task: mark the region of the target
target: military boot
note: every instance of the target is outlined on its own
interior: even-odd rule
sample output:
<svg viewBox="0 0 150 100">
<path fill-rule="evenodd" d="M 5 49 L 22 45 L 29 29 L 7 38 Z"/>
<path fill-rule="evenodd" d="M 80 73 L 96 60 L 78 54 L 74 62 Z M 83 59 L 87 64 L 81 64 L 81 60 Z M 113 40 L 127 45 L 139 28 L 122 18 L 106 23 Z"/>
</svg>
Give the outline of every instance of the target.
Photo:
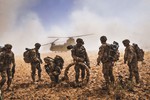
<svg viewBox="0 0 150 100">
<path fill-rule="evenodd" d="M 34 75 L 30 76 L 32 77 L 32 82 L 35 83 L 35 76 Z"/>
</svg>

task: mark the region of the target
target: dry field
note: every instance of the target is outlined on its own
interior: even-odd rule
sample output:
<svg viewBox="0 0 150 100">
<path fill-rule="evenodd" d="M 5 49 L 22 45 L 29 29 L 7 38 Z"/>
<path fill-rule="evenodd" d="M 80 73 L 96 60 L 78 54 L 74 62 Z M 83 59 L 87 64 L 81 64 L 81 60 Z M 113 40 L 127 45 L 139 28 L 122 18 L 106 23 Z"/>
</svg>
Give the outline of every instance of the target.
<svg viewBox="0 0 150 100">
<path fill-rule="evenodd" d="M 90 52 L 88 53 L 91 63 L 90 75 L 90 79 L 89 83 L 85 86 L 79 87 L 74 88 L 67 85 L 63 82 L 62 82 L 57 85 L 53 87 L 48 86 L 51 82 L 48 75 L 46 73 L 44 68 L 44 64 L 42 64 L 42 79 L 45 81 L 37 82 L 36 84 L 32 84 L 31 81 L 31 69 L 30 64 L 27 64 L 23 62 L 22 56 L 17 56 L 16 59 L 16 71 L 14 79 L 11 86 L 12 91 L 5 91 L 6 87 L 6 83 L 3 89 L 3 96 L 4 100 L 11 100 L 9 99 L 15 100 L 19 100 L 17 99 L 24 100 L 115 100 L 116 97 L 121 97 L 122 99 L 120 100 L 150 100 L 150 52 L 145 53 L 145 59 L 144 63 L 139 63 L 139 69 L 140 79 L 141 77 L 140 85 L 136 85 L 135 83 L 131 84 L 128 86 L 125 79 L 128 77 L 128 69 L 127 65 L 123 64 L 123 59 L 122 55 L 120 59 L 115 65 L 113 71 L 115 76 L 116 84 L 115 86 L 110 88 L 110 95 L 109 93 L 108 95 L 106 90 L 102 89 L 103 84 L 104 86 L 104 81 L 102 73 L 102 69 L 101 66 L 95 66 L 96 64 L 97 52 Z M 72 62 L 72 59 L 69 51 L 66 53 L 54 53 L 44 54 L 43 53 L 42 58 L 47 57 L 45 56 L 55 57 L 56 54 L 61 56 L 64 58 L 65 62 L 64 67 L 60 76 L 60 78 L 63 77 L 65 67 L 71 62 Z M 123 76 L 123 80 L 126 86 L 126 88 L 122 89 L 123 88 L 119 88 L 118 89 L 119 85 L 117 82 L 118 78 L 118 73 L 122 75 Z M 69 76 L 70 80 L 74 80 L 74 70 L 72 67 L 69 71 Z M 132 87 L 134 91 L 130 91 L 129 92 L 128 87 Z"/>
</svg>

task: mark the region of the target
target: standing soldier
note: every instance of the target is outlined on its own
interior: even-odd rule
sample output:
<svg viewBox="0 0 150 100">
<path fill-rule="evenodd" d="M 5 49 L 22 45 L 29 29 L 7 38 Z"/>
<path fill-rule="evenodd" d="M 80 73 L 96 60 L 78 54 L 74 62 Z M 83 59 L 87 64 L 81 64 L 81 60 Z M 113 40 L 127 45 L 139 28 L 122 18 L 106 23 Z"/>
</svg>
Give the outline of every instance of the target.
<svg viewBox="0 0 150 100">
<path fill-rule="evenodd" d="M 107 39 L 106 36 L 101 36 L 100 39 L 102 45 L 101 45 L 99 49 L 97 61 L 97 65 L 101 64 L 99 63 L 102 62 L 102 72 L 104 76 L 106 84 L 106 88 L 108 89 L 109 84 L 110 86 L 110 81 L 113 85 L 114 84 L 114 80 L 113 69 L 113 61 L 109 59 L 109 44 L 106 43 Z"/>
<path fill-rule="evenodd" d="M 14 71 L 15 63 L 14 53 L 10 50 L 12 49 L 12 45 L 10 44 L 5 44 L 4 49 L 5 49 L 3 53 L 3 59 L 2 57 L 3 61 L 2 67 L 3 65 L 2 70 L 3 70 L 2 75 L 2 79 L 1 86 L 3 86 L 6 80 L 5 72 L 6 70 L 8 80 L 7 81 L 7 90 L 10 90 L 10 87 L 12 80 L 14 72 L 13 74 Z"/>
<path fill-rule="evenodd" d="M 122 41 L 123 45 L 127 48 L 125 48 L 124 61 L 125 65 L 127 61 L 127 65 L 129 66 L 129 73 L 130 71 L 129 80 L 133 81 L 132 80 L 134 74 L 136 81 L 136 83 L 139 83 L 139 78 L 138 65 L 137 56 L 135 51 L 133 47 L 133 46 L 130 45 L 130 41 L 127 39 L 126 39 Z"/>
<path fill-rule="evenodd" d="M 84 41 L 80 38 L 79 37 L 76 41 L 77 43 L 73 48 L 71 52 L 72 54 L 73 60 L 77 62 L 81 62 L 86 63 L 86 64 L 90 69 L 90 64 L 88 56 L 86 50 L 83 45 L 84 45 Z M 79 80 L 80 72 L 80 68 L 81 70 L 81 75 L 82 81 L 85 77 L 85 69 L 82 65 L 76 64 L 75 67 L 75 73 L 76 71 L 75 80 L 77 84 L 79 82 L 78 78 Z"/>
<path fill-rule="evenodd" d="M 5 55 L 4 48 L 5 47 L 1 48 L 0 53 L 0 74 L 2 78 L 1 77 L 0 86 L 0 91 L 6 81 L 6 68 L 5 67 L 7 66 L 4 66 L 4 59 Z"/>
<path fill-rule="evenodd" d="M 38 52 L 39 48 L 40 50 L 41 44 L 37 43 L 36 42 L 35 47 L 32 51 L 31 54 L 32 61 L 31 62 L 31 69 L 32 71 L 31 76 L 34 83 L 35 81 L 36 68 L 37 70 L 38 68 L 38 81 L 39 81 L 43 80 L 41 78 L 41 70 L 42 72 L 40 64 L 42 63 L 42 62 L 39 51 Z"/>
</svg>

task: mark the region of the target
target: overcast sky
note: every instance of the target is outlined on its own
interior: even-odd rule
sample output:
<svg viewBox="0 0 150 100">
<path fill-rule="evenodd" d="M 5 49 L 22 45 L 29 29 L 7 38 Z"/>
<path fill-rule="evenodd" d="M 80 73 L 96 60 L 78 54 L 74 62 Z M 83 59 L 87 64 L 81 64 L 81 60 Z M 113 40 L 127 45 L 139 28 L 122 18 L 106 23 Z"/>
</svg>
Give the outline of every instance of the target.
<svg viewBox="0 0 150 100">
<path fill-rule="evenodd" d="M 131 43 L 138 43 L 140 47 L 146 50 L 150 49 L 149 41 L 150 33 L 150 0 L 0 0 L 0 44 L 2 47 L 5 43 L 9 43 L 13 44 L 13 51 L 18 54 L 23 52 L 25 47 L 33 48 L 35 43 L 38 42 L 42 44 L 53 41 L 55 39 L 48 39 L 47 36 L 75 36 L 73 35 L 91 34 L 92 33 L 96 35 L 84 37 L 83 38 L 85 41 L 85 47 L 89 50 L 98 50 L 99 46 L 100 46 L 99 37 L 105 34 L 108 38 L 108 42 L 111 43 L 114 41 L 118 41 L 120 44 L 120 48 L 123 49 L 122 40 L 127 38 L 131 40 Z M 45 47 L 41 47 L 41 51 L 49 51 L 49 46 Z"/>
</svg>

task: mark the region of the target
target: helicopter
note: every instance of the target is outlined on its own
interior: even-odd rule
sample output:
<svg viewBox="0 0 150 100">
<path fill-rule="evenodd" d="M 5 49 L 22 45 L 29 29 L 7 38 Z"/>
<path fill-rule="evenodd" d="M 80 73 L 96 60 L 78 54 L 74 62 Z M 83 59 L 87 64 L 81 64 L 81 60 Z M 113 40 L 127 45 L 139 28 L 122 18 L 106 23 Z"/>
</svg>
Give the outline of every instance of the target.
<svg viewBox="0 0 150 100">
<path fill-rule="evenodd" d="M 53 42 L 41 45 L 43 46 L 51 44 L 50 49 L 50 51 L 60 52 L 64 52 L 68 51 L 67 46 L 71 45 L 75 45 L 75 39 L 74 38 L 86 36 L 90 35 L 94 35 L 92 34 L 87 34 L 83 35 L 74 36 L 66 37 L 54 37 L 52 36 L 47 38 L 58 38 L 54 40 Z M 61 44 L 55 44 L 55 42 L 59 40 L 59 38 L 68 38 L 65 43 Z"/>
</svg>

